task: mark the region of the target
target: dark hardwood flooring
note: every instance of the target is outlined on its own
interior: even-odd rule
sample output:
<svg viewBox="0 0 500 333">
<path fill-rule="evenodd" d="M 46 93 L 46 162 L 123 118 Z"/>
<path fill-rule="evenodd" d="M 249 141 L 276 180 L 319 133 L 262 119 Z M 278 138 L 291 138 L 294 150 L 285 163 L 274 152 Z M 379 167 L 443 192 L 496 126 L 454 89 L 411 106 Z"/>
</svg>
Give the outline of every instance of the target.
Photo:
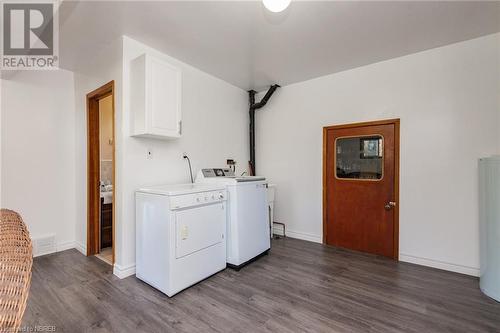
<svg viewBox="0 0 500 333">
<path fill-rule="evenodd" d="M 24 329 L 36 329 L 38 325 L 66 332 L 500 332 L 500 304 L 480 293 L 477 278 L 404 263 L 398 263 L 384 258 L 288 238 L 274 241 L 270 254 L 249 265 L 238 272 L 228 269 L 170 298 L 132 276 L 121 280 L 112 275 L 111 267 L 95 257 L 87 258 L 74 249 L 34 259 L 32 286 L 23 322 Z"/>
</svg>

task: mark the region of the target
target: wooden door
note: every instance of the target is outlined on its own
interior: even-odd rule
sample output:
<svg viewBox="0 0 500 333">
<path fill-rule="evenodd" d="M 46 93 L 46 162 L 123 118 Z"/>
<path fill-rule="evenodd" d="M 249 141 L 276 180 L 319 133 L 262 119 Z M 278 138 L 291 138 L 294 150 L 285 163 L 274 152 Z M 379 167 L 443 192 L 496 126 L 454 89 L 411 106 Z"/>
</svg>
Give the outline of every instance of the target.
<svg viewBox="0 0 500 333">
<path fill-rule="evenodd" d="M 399 143 L 399 120 L 390 120 L 376 122 L 324 127 L 324 220 L 323 225 L 324 243 L 332 245 L 380 255 L 397 259 L 399 234 L 398 221 Z"/>
<path fill-rule="evenodd" d="M 99 253 L 99 225 L 100 203 L 100 161 L 99 138 L 99 103 L 98 98 L 87 98 L 87 184 L 87 256 L 94 255 Z"/>
<path fill-rule="evenodd" d="M 100 189 L 100 172 L 99 113 L 99 100 L 112 95 L 112 110 L 113 126 L 112 131 L 113 135 L 112 180 L 113 187 L 111 220 L 112 256 L 112 263 L 114 263 L 115 253 L 114 239 L 115 221 L 115 195 L 116 191 L 115 168 L 115 131 L 114 88 L 114 81 L 111 81 L 86 95 L 87 101 L 87 256 L 95 255 L 100 252 L 100 210 L 101 206 Z"/>
</svg>

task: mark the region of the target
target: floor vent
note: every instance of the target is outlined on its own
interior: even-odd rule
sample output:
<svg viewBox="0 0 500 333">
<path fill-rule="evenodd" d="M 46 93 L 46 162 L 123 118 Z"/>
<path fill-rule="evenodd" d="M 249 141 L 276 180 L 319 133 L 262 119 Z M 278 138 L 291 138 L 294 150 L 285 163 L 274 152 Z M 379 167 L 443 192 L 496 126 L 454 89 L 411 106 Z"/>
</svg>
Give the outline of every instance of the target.
<svg viewBox="0 0 500 333">
<path fill-rule="evenodd" d="M 39 256 L 56 252 L 56 247 L 55 234 L 51 234 L 42 236 L 33 239 L 33 256 Z"/>
</svg>

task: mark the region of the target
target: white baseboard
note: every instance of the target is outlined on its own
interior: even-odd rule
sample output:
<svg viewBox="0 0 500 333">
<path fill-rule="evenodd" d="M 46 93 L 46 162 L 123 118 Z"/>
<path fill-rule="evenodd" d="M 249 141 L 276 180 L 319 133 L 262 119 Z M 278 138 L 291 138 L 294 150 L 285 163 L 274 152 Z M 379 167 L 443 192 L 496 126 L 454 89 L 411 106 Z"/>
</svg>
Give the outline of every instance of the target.
<svg viewBox="0 0 500 333">
<path fill-rule="evenodd" d="M 87 254 L 86 246 L 78 242 L 75 242 L 75 249 L 76 249 L 82 254 L 86 256 Z"/>
<path fill-rule="evenodd" d="M 70 241 L 60 242 L 56 243 L 56 239 L 55 234 L 51 234 L 47 235 L 44 235 L 32 238 L 33 250 L 33 257 L 36 257 L 46 255 L 71 249 L 75 247 L 75 241 Z"/>
<path fill-rule="evenodd" d="M 68 241 L 66 242 L 61 242 L 57 244 L 57 247 L 56 252 L 59 252 L 75 248 L 76 241 Z"/>
<path fill-rule="evenodd" d="M 115 263 L 113 269 L 113 274 L 119 278 L 122 279 L 132 275 L 135 275 L 135 269 L 136 271 L 135 264 L 125 266 L 119 265 Z"/>
<path fill-rule="evenodd" d="M 404 254 L 399 254 L 399 260 L 405 262 L 421 265 L 449 271 L 478 277 L 480 274 L 479 268 L 472 267 L 456 264 L 431 259 L 413 256 Z"/>
<path fill-rule="evenodd" d="M 304 240 L 313 242 L 318 243 L 322 243 L 322 237 L 319 235 L 315 235 L 313 234 L 294 231 L 287 228 L 286 231 L 286 236 L 292 238 Z M 278 225 L 277 227 L 276 224 L 273 228 L 273 232 L 274 234 L 283 236 L 283 229 L 282 227 Z"/>
<path fill-rule="evenodd" d="M 33 248 L 33 257 L 36 257 L 50 254 L 63 251 L 70 249 L 75 248 L 75 242 L 70 241 L 68 242 L 63 242 L 56 244 L 58 245 L 42 246 L 36 246 L 36 244 Z"/>
</svg>

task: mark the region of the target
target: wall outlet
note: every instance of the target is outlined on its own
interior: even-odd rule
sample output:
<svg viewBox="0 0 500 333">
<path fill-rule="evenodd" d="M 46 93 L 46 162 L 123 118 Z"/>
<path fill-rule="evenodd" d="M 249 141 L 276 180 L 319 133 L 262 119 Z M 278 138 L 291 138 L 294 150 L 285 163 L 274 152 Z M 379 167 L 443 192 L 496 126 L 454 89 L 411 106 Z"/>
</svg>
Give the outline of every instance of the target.
<svg viewBox="0 0 500 333">
<path fill-rule="evenodd" d="M 147 159 L 153 159 L 153 150 L 150 148 L 148 148 L 147 153 Z"/>
</svg>

